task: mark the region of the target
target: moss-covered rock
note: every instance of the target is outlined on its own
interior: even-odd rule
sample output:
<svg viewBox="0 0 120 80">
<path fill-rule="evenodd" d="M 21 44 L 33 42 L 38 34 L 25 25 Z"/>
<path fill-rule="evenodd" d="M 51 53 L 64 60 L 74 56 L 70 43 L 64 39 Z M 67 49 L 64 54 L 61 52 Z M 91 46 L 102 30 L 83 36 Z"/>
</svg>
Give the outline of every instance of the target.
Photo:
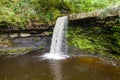
<svg viewBox="0 0 120 80">
<path fill-rule="evenodd" d="M 12 57 L 23 55 L 33 50 L 32 48 L 21 48 L 19 49 L 14 49 L 6 50 L 8 49 L 4 50 L 0 50 L 0 55 L 10 56 L 9 57 L 11 56 Z"/>
<path fill-rule="evenodd" d="M 84 53 L 88 53 L 102 55 L 110 57 L 116 60 L 120 60 L 120 47 L 119 42 L 120 40 L 118 34 L 119 36 L 118 31 L 114 30 L 111 30 L 115 27 L 114 26 L 112 27 L 96 27 L 98 26 L 92 27 L 87 27 L 77 26 L 79 27 L 74 28 L 76 27 L 71 27 L 68 32 L 69 32 L 68 35 L 68 43 L 70 46 L 74 46 L 73 45 L 78 48 L 82 51 L 84 51 Z M 119 24 L 115 26 L 118 26 L 116 27 L 119 28 Z"/>
</svg>

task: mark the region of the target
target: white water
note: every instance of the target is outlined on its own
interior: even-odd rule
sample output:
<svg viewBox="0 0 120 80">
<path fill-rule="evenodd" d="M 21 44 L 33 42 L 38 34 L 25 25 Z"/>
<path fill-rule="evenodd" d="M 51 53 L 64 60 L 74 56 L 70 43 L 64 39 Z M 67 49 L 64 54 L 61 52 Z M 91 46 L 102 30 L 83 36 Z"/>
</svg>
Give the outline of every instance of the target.
<svg viewBox="0 0 120 80">
<path fill-rule="evenodd" d="M 66 37 L 68 26 L 68 16 L 63 16 L 65 17 L 60 17 L 57 19 L 55 27 L 53 33 L 52 41 L 50 51 L 50 53 L 46 54 L 43 56 L 44 58 L 53 59 L 66 59 L 64 58 L 68 57 L 67 52 L 68 48 L 67 50 L 67 44 Z"/>
</svg>

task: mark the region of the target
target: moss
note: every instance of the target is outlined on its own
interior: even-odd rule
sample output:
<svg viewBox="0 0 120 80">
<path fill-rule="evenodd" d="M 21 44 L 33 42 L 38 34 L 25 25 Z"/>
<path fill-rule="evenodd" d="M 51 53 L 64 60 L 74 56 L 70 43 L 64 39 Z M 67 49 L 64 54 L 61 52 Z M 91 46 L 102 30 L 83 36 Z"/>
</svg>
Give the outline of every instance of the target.
<svg viewBox="0 0 120 80">
<path fill-rule="evenodd" d="M 82 50 L 87 50 L 93 52 L 98 52 L 98 49 L 100 52 L 102 48 L 102 50 L 106 49 L 101 45 L 104 44 L 100 41 L 102 41 L 101 37 L 105 36 L 103 35 L 96 35 L 95 33 L 95 36 L 93 32 L 95 32 L 93 31 L 97 29 L 98 31 L 97 27 L 96 29 L 94 28 L 90 28 L 92 29 L 91 31 L 89 27 L 86 33 L 86 30 L 83 30 L 85 29 L 80 27 L 80 29 L 77 29 L 77 31 L 71 33 L 71 30 L 69 30 L 69 35 L 70 33 L 69 39 L 70 37 L 69 42 L 70 43 L 68 44 L 73 45 L 80 48 Z M 72 39 L 71 37 L 72 35 Z"/>
<path fill-rule="evenodd" d="M 80 50 L 86 52 L 84 53 L 98 54 L 107 56 L 113 58 L 117 60 L 119 59 L 120 61 L 120 52 L 119 43 L 120 37 L 119 39 L 118 33 L 117 35 L 115 30 L 115 32 L 111 30 L 112 27 L 110 27 L 110 29 L 108 27 L 104 28 L 106 27 L 82 27 L 79 26 L 75 28 L 71 27 L 69 28 L 68 35 L 68 43 L 70 46 L 74 46 L 80 49 Z M 114 35 L 115 33 L 116 35 L 116 36 Z"/>
<path fill-rule="evenodd" d="M 32 51 L 34 49 L 28 48 L 21 48 L 23 49 L 19 49 L 7 50 L 0 50 L 0 54 L 2 55 L 6 55 L 17 54 L 24 54 L 24 53 Z"/>
<path fill-rule="evenodd" d="M 44 46 L 39 46 L 38 48 L 40 49 L 44 49 Z"/>
</svg>

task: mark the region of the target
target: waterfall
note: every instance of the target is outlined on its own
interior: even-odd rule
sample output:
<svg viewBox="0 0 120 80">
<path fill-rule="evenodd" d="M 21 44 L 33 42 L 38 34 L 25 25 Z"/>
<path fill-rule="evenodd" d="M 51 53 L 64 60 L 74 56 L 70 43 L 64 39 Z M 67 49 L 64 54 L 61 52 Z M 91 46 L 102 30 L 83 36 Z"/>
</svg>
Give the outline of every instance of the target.
<svg viewBox="0 0 120 80">
<path fill-rule="evenodd" d="M 44 58 L 55 59 L 66 59 L 64 58 L 68 57 L 67 52 L 68 48 L 67 50 L 67 44 L 66 37 L 68 26 L 68 16 L 62 16 L 64 17 L 59 17 L 56 22 L 56 24 L 54 28 L 52 39 L 50 50 L 50 53 L 43 55 Z"/>
<path fill-rule="evenodd" d="M 66 40 L 66 36 L 68 25 L 67 27 L 68 21 L 68 17 L 66 16 L 62 17 L 60 17 L 57 19 L 55 27 L 53 33 L 52 42 L 50 52 L 52 54 L 62 54 L 60 53 L 64 54 L 62 53 L 67 53 L 67 49 Z"/>
</svg>

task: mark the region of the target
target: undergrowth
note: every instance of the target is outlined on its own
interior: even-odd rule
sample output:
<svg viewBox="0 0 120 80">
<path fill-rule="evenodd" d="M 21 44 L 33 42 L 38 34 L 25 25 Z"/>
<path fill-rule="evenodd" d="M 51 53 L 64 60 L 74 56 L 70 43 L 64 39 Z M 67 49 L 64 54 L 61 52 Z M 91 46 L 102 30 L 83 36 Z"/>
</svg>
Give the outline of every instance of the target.
<svg viewBox="0 0 120 80">
<path fill-rule="evenodd" d="M 120 30 L 118 30 L 119 27 L 120 29 L 120 25 L 118 23 L 118 25 L 111 27 L 107 28 L 109 27 L 104 28 L 106 27 L 81 27 L 80 26 L 75 28 L 71 27 L 69 28 L 68 35 L 68 44 L 71 46 L 75 46 L 75 47 L 80 49 L 81 51 L 85 51 L 85 52 L 93 54 L 97 54 L 106 55 L 111 57 L 115 59 L 119 59 L 120 61 Z M 116 29 L 117 28 L 117 31 Z"/>
</svg>

